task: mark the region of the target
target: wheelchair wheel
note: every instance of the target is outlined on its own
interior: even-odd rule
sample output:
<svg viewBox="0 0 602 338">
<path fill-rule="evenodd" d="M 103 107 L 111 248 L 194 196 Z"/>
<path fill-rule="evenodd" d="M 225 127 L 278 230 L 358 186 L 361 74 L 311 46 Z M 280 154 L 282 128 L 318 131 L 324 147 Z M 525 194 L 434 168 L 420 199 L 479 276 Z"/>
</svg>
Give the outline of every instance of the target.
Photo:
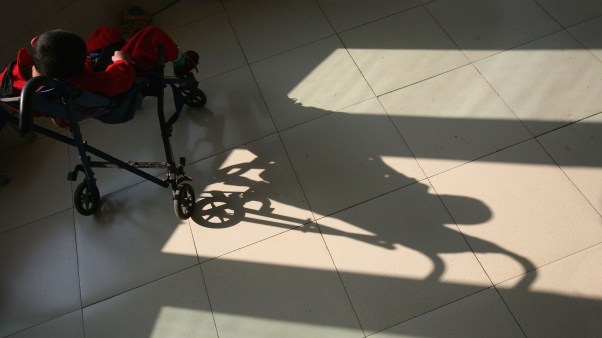
<svg viewBox="0 0 602 338">
<path fill-rule="evenodd" d="M 201 90 L 196 87 L 191 89 L 182 89 L 182 93 L 184 98 L 184 103 L 189 106 L 194 108 L 198 108 L 202 107 L 206 104 L 207 100 L 206 94 Z"/>
<path fill-rule="evenodd" d="M 174 193 L 174 209 L 176 214 L 181 220 L 185 220 L 191 217 L 194 211 L 195 203 L 195 194 L 193 188 L 188 184 L 184 183 L 179 185 Z"/>
<path fill-rule="evenodd" d="M 94 214 L 98 208 L 100 203 L 100 195 L 97 186 L 93 183 L 90 188 L 87 183 L 88 182 L 84 181 L 79 184 L 75 190 L 74 195 L 74 204 L 76 209 L 81 215 L 88 216 Z"/>
</svg>

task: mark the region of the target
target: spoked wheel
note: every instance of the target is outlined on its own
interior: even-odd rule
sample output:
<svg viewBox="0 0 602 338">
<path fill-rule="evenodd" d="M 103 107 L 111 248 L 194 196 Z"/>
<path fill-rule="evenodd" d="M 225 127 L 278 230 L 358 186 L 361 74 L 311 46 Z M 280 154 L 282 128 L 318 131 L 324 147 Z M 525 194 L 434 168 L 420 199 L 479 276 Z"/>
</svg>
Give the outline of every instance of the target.
<svg viewBox="0 0 602 338">
<path fill-rule="evenodd" d="M 184 183 L 179 185 L 174 193 L 174 209 L 176 214 L 181 220 L 185 220 L 191 217 L 194 211 L 195 203 L 195 194 L 193 188 L 188 184 Z"/>
<path fill-rule="evenodd" d="M 74 204 L 76 209 L 81 215 L 88 216 L 94 214 L 98 208 L 100 203 L 100 196 L 99 191 L 96 185 L 92 183 L 89 187 L 88 182 L 84 181 L 79 184 L 75 190 L 74 195 Z"/>
<path fill-rule="evenodd" d="M 201 199 L 197 205 L 199 217 L 195 218 L 195 222 L 205 227 L 212 228 L 226 228 L 238 224 L 245 216 L 245 212 L 244 205 L 233 198 L 222 195 L 214 195 L 212 196 Z"/>
<path fill-rule="evenodd" d="M 202 107 L 206 104 L 207 100 L 206 94 L 203 91 L 196 87 L 191 89 L 187 89 L 181 88 L 181 91 L 184 98 L 184 103 L 189 106 L 194 108 L 198 108 Z"/>
</svg>

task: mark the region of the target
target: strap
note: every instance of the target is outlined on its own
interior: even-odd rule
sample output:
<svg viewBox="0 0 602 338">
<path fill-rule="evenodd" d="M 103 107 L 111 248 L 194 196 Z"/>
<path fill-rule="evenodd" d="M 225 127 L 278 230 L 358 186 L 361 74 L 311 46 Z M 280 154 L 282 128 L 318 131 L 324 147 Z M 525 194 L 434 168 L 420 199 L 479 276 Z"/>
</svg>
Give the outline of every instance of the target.
<svg viewBox="0 0 602 338">
<path fill-rule="evenodd" d="M 11 76 L 12 70 L 15 64 L 16 64 L 16 60 L 9 63 L 9 64 L 5 69 L 4 75 L 0 81 L 0 97 L 10 97 L 15 95 L 13 87 L 13 82 Z"/>
</svg>

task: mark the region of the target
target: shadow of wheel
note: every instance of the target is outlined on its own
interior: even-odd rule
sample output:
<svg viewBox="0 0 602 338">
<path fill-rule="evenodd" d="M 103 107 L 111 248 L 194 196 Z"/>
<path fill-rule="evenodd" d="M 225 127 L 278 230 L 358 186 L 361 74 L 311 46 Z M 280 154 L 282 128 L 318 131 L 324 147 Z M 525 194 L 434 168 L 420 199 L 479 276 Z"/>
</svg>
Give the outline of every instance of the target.
<svg viewBox="0 0 602 338">
<path fill-rule="evenodd" d="M 233 226 L 239 223 L 244 218 L 246 213 L 243 205 L 237 198 L 220 193 L 212 193 L 212 196 L 204 198 L 196 202 L 195 209 L 192 219 L 199 225 L 210 228 L 225 228 Z"/>
</svg>

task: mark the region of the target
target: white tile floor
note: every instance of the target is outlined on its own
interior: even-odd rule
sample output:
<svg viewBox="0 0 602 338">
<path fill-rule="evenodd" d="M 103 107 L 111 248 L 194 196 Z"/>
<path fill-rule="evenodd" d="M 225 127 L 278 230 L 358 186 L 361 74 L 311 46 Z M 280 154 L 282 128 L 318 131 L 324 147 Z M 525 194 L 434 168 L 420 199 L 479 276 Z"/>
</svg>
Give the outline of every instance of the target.
<svg viewBox="0 0 602 338">
<path fill-rule="evenodd" d="M 184 49 L 196 49 L 201 55 L 199 79 L 209 99 L 206 109 L 188 109 L 174 130 L 173 145 L 177 155 L 189 158 L 187 169 L 199 198 L 196 212 L 189 221 L 179 221 L 173 213 L 170 192 L 125 172 L 97 170 L 103 205 L 97 216 L 81 217 L 71 206 L 72 185 L 64 176 L 77 163 L 72 148 L 45 138 L 23 143 L 10 129 L 0 135 L 0 173 L 10 174 L 13 182 L 0 188 L 0 336 L 29 337 L 407 337 L 601 337 L 602 331 L 602 73 L 602 2 L 590 0 L 381 0 L 259 0 L 181 1 L 155 17 L 155 23 L 167 30 Z M 162 149 L 154 115 L 154 101 L 147 101 L 133 122 L 118 126 L 91 122 L 83 126 L 90 143 L 128 160 L 161 160 Z"/>
</svg>

